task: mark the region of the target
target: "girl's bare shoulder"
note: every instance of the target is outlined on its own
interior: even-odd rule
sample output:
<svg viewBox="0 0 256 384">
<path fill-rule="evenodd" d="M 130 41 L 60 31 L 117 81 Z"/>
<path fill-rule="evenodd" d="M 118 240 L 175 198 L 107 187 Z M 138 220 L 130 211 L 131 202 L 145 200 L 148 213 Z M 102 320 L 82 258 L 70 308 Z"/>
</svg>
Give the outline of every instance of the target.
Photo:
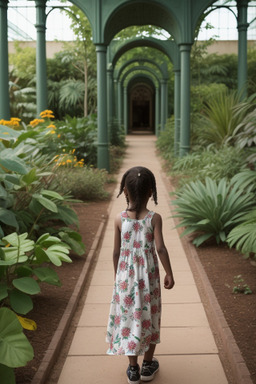
<svg viewBox="0 0 256 384">
<path fill-rule="evenodd" d="M 162 218 L 160 214 L 155 212 L 154 213 L 154 214 L 152 218 L 152 223 L 153 227 L 162 223 Z"/>
</svg>

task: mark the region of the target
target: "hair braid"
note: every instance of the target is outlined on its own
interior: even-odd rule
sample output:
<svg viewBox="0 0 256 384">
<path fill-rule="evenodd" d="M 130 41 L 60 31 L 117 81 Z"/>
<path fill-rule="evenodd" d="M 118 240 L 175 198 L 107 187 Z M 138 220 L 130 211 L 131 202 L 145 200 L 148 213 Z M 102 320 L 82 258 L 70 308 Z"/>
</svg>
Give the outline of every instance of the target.
<svg viewBox="0 0 256 384">
<path fill-rule="evenodd" d="M 126 187 L 133 202 L 133 206 L 129 208 L 129 201 L 128 196 L 126 196 L 127 204 L 127 210 L 136 212 L 136 218 L 138 218 L 142 205 L 145 199 L 150 192 L 152 192 L 152 196 L 155 203 L 157 206 L 157 194 L 156 183 L 154 175 L 150 170 L 144 167 L 139 166 L 131 168 L 125 172 L 121 180 L 119 192 L 117 196 L 118 197 L 123 193 L 124 187 Z"/>
</svg>

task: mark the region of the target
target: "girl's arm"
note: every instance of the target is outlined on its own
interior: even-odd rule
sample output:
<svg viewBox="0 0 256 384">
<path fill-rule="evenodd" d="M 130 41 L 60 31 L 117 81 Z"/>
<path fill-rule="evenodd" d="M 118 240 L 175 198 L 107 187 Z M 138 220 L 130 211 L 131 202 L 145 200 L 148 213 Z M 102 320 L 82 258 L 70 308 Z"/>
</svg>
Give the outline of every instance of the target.
<svg viewBox="0 0 256 384">
<path fill-rule="evenodd" d="M 116 217 L 114 224 L 114 243 L 113 256 L 114 272 L 116 276 L 119 257 L 120 256 L 121 238 L 121 217 L 119 213 Z"/>
<path fill-rule="evenodd" d="M 162 219 L 160 215 L 156 213 L 155 213 L 152 220 L 152 224 L 154 229 L 154 237 L 156 249 L 157 252 L 166 274 L 164 281 L 164 288 L 169 289 L 173 288 L 174 284 L 175 284 L 174 279 L 168 252 L 164 243 L 164 241 L 162 231 Z"/>
</svg>

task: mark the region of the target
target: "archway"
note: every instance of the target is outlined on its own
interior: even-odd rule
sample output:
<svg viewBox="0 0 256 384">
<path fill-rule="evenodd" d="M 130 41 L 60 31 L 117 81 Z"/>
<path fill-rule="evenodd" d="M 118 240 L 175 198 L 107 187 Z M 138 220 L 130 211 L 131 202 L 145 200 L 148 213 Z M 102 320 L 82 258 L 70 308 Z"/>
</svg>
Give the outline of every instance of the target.
<svg viewBox="0 0 256 384">
<path fill-rule="evenodd" d="M 155 109 L 155 93 L 154 86 L 141 81 L 134 84 L 128 91 L 129 118 L 129 133 L 137 133 L 142 131 L 148 133 L 154 133 L 155 129 L 154 125 Z"/>
</svg>

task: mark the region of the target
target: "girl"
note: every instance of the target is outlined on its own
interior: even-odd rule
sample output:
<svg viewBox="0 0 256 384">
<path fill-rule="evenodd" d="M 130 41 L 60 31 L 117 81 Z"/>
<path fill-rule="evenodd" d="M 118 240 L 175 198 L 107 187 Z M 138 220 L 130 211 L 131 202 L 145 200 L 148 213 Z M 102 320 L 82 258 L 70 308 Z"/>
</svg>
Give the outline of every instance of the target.
<svg viewBox="0 0 256 384">
<path fill-rule="evenodd" d="M 157 205 L 157 194 L 155 178 L 153 174 L 149 169 L 140 166 L 131 168 L 123 175 L 118 196 L 124 193 L 127 201 L 127 209 L 116 216 L 113 258 L 115 277 L 115 282 L 110 311 L 107 333 L 107 341 L 110 345 L 107 353 L 111 355 L 127 355 L 129 359 L 129 365 L 127 371 L 128 383 L 137 384 L 141 381 L 149 381 L 153 379 L 155 374 L 159 369 L 159 362 L 153 357 L 156 345 L 160 340 L 161 296 L 157 253 L 165 270 L 164 287 L 170 290 L 174 285 L 174 279 L 168 253 L 164 243 L 162 232 L 162 219 L 160 215 L 147 209 L 148 200 L 152 196 Z M 141 373 L 137 360 L 139 355 L 144 355 Z"/>
</svg>

